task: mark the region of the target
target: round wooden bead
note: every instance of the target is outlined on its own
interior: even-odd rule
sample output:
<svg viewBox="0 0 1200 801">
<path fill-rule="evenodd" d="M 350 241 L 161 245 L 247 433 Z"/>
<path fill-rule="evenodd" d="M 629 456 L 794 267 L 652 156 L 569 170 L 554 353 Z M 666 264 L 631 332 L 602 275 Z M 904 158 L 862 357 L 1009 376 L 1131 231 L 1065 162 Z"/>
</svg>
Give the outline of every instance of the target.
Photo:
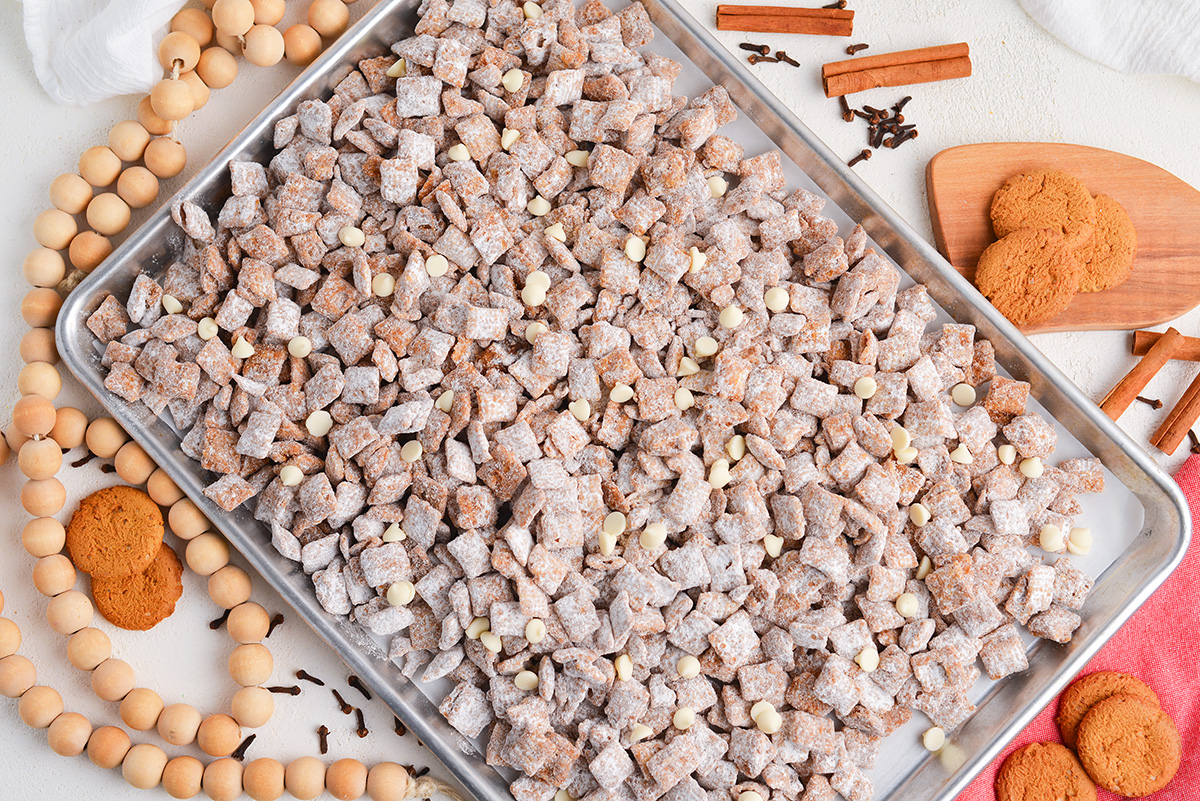
<svg viewBox="0 0 1200 801">
<path fill-rule="evenodd" d="M 55 423 L 48 435 L 65 450 L 70 450 L 83 444 L 88 421 L 86 415 L 77 408 L 64 406 L 57 409 Z"/>
<path fill-rule="evenodd" d="M 136 115 L 138 120 L 149 133 L 156 136 L 161 136 L 171 133 L 171 123 L 163 119 L 154 113 L 149 94 L 138 103 Z"/>
<path fill-rule="evenodd" d="M 325 786 L 326 769 L 324 764 L 317 758 L 310 756 L 302 756 L 289 763 L 285 771 L 285 788 L 287 792 L 299 801 L 312 801 L 324 792 Z"/>
<path fill-rule="evenodd" d="M 4 436 L 0 436 L 0 464 L 3 464 L 7 460 L 11 453 L 11 450 L 7 440 L 7 432 L 4 432 Z M 10 425 L 10 426 L 15 436 L 20 437 L 21 435 L 16 432 L 15 428 Z"/>
<path fill-rule="evenodd" d="M 191 93 L 186 84 L 175 78 L 164 78 L 158 82 L 152 90 L 150 96 L 152 109 L 156 115 L 165 120 L 176 121 L 186 118 L 195 109 Z"/>
<path fill-rule="evenodd" d="M 105 236 L 113 236 L 122 232 L 130 224 L 131 212 L 129 205 L 115 193 L 107 192 L 98 195 L 89 203 L 86 213 L 87 222 L 94 230 Z"/>
<path fill-rule="evenodd" d="M 69 247 L 69 257 L 73 266 L 85 273 L 89 273 L 102 263 L 112 252 L 113 246 L 108 238 L 94 231 L 83 231 L 76 235 Z M 118 193 L 120 193 L 120 183 L 118 183 Z M 132 169 L 144 169 L 140 167 Z"/>
<path fill-rule="evenodd" d="M 152 204 L 159 192 L 159 182 L 155 175 L 147 168 L 143 166 L 133 166 L 124 170 L 118 180 L 117 189 L 118 196 L 134 209 L 140 209 Z M 76 236 L 76 241 L 81 237 Z"/>
<path fill-rule="evenodd" d="M 242 779 L 245 794 L 255 801 L 275 801 L 284 793 L 284 766 L 276 760 L 269 758 L 261 758 L 252 761 L 245 767 Z"/>
<path fill-rule="evenodd" d="M 55 553 L 38 560 L 32 571 L 32 577 L 35 588 L 44 596 L 52 598 L 70 590 L 74 587 L 77 575 L 74 565 L 66 555 L 59 553 Z"/>
<path fill-rule="evenodd" d="M 210 529 L 212 525 L 195 504 L 189 499 L 184 498 L 172 505 L 168 512 L 168 524 L 174 534 L 183 540 L 191 540 Z"/>
<path fill-rule="evenodd" d="M 201 51 L 200 43 L 189 34 L 183 31 L 171 31 L 160 41 L 157 53 L 160 65 L 167 71 L 172 71 L 178 65 L 180 72 L 186 72 L 192 70 L 196 65 L 199 59 Z"/>
<path fill-rule="evenodd" d="M 329 767 L 326 774 L 326 788 L 329 794 L 340 801 L 351 801 L 359 798 L 365 793 L 368 771 L 365 765 L 356 759 L 341 759 L 332 763 Z"/>
<path fill-rule="evenodd" d="M 21 697 L 18 707 L 19 714 L 23 722 L 32 728 L 39 729 L 46 729 L 63 711 L 63 701 L 59 693 L 51 687 L 40 685 L 36 685 L 27 690 Z"/>
<path fill-rule="evenodd" d="M 202 784 L 203 789 L 211 801 L 233 801 L 243 794 L 242 776 L 243 770 L 241 763 L 229 758 L 223 758 L 210 763 L 204 770 Z"/>
<path fill-rule="evenodd" d="M 307 66 L 312 63 L 321 52 L 322 48 L 321 36 L 314 28 L 307 24 L 300 23 L 291 26 L 284 32 L 285 58 L 291 64 L 297 66 Z"/>
<path fill-rule="evenodd" d="M 19 347 L 20 355 L 24 363 L 44 362 L 52 365 L 58 363 L 59 358 L 53 329 L 47 328 L 30 329 L 22 338 Z"/>
<path fill-rule="evenodd" d="M 39 287 L 30 290 L 24 297 L 21 304 L 21 314 L 26 323 L 32 327 L 53 327 L 62 304 L 62 298 L 53 288 L 45 287 Z"/>
<path fill-rule="evenodd" d="M 36 558 L 40 558 L 59 554 L 65 543 L 65 528 L 59 521 L 51 517 L 32 518 L 25 526 L 22 535 L 22 543 L 27 552 Z"/>
<path fill-rule="evenodd" d="M 135 688 L 121 701 L 119 712 L 123 722 L 132 729 L 139 731 L 148 731 L 155 728 L 159 717 L 164 708 L 164 704 L 157 692 L 147 688 Z"/>
<path fill-rule="evenodd" d="M 36 669 L 30 660 L 20 654 L 13 654 L 0 659 L 0 695 L 10 698 L 18 698 L 36 684 L 37 675 Z"/>
<path fill-rule="evenodd" d="M 63 212 L 71 215 L 82 213 L 93 194 L 92 186 L 78 174 L 72 173 L 65 173 L 56 177 L 50 186 L 49 195 L 52 205 Z"/>
<path fill-rule="evenodd" d="M 172 19 L 170 25 L 170 31 L 179 31 L 187 34 L 193 38 L 199 46 L 204 47 L 211 42 L 213 34 L 213 25 L 210 16 L 202 9 L 181 9 Z"/>
<path fill-rule="evenodd" d="M 92 627 L 88 627 L 78 631 L 69 638 L 67 650 L 68 658 L 74 667 L 82 671 L 89 672 L 93 670 L 111 656 L 111 643 L 109 637 L 102 630 Z"/>
<path fill-rule="evenodd" d="M 160 137 L 150 141 L 144 159 L 146 167 L 156 176 L 160 179 L 167 179 L 175 177 L 183 170 L 187 162 L 186 151 L 181 144 L 167 137 Z"/>
<path fill-rule="evenodd" d="M 86 594 L 76 590 L 69 590 L 50 599 L 47 605 L 46 616 L 50 627 L 60 635 L 67 636 L 89 626 L 94 617 L 94 608 L 90 599 Z"/>
<path fill-rule="evenodd" d="M 131 747 L 130 737 L 121 728 L 110 726 L 104 726 L 93 730 L 87 744 L 87 753 L 92 762 L 103 769 L 112 769 L 120 765 Z"/>
<path fill-rule="evenodd" d="M 7 618 L 0 618 L 0 659 L 16 653 L 19 648 L 22 641 L 20 630 L 15 622 Z"/>
<path fill-rule="evenodd" d="M 120 701 L 135 687 L 136 677 L 132 667 L 124 661 L 116 658 L 109 658 L 98 665 L 91 675 L 91 682 L 94 692 L 103 700 L 113 702 Z"/>
<path fill-rule="evenodd" d="M 182 492 L 166 472 L 159 467 L 150 476 L 146 483 L 146 491 L 155 502 L 161 506 L 169 507 L 184 497 Z"/>
<path fill-rule="evenodd" d="M 368 775 L 366 791 L 371 801 L 403 801 L 407 794 L 409 783 L 409 775 L 406 768 L 394 762 L 380 762 L 370 768 Z"/>
<path fill-rule="evenodd" d="M 211 598 L 218 606 L 224 609 L 231 609 L 249 599 L 252 587 L 250 577 L 240 568 L 233 565 L 227 565 L 209 577 L 208 590 Z"/>
<path fill-rule="evenodd" d="M 250 0 L 255 11 L 254 23 L 272 26 L 278 24 L 283 18 L 285 11 L 285 0 Z"/>
<path fill-rule="evenodd" d="M 202 722 L 202 717 L 199 711 L 189 704 L 177 703 L 165 707 L 159 715 L 157 723 L 157 731 L 164 741 L 172 745 L 181 746 L 194 742 Z"/>
<path fill-rule="evenodd" d="M 88 448 L 95 456 L 102 458 L 112 458 L 129 438 L 125 431 L 111 418 L 98 418 L 90 423 L 86 428 L 85 441 Z"/>
<path fill-rule="evenodd" d="M 191 756 L 184 755 L 171 759 L 164 769 L 162 780 L 163 789 L 174 799 L 191 799 L 201 791 L 204 766 L 199 760 Z"/>
<path fill-rule="evenodd" d="M 207 103 L 211 96 L 211 90 L 203 81 L 194 70 L 181 74 L 180 79 L 187 85 L 192 97 L 194 111 L 203 108 Z"/>
<path fill-rule="evenodd" d="M 18 374 L 18 390 L 21 395 L 37 394 L 54 401 L 61 389 L 61 378 L 57 370 L 53 365 L 43 362 L 33 362 L 26 365 Z"/>
<path fill-rule="evenodd" d="M 99 145 L 88 148 L 81 156 L 79 163 L 79 174 L 93 187 L 106 187 L 115 181 L 121 169 L 121 160 L 112 149 L 106 146 Z"/>
<path fill-rule="evenodd" d="M 240 688 L 234 695 L 231 704 L 231 714 L 242 728 L 257 728 L 267 724 L 274 713 L 274 702 L 272 693 L 263 687 L 249 686 Z"/>
<path fill-rule="evenodd" d="M 19 452 L 20 449 L 29 438 L 20 433 L 11 423 L 4 431 L 4 436 L 6 447 L 4 455 L 6 461 L 10 452 Z"/>
<path fill-rule="evenodd" d="M 23 445 L 18 457 L 18 461 L 21 472 L 28 478 L 36 480 L 43 480 L 54 476 L 62 464 L 62 451 L 56 442 L 50 439 L 36 441 L 31 440 Z"/>
<path fill-rule="evenodd" d="M 135 162 L 141 159 L 151 138 L 150 134 L 142 124 L 135 120 L 125 120 L 114 125 L 109 134 L 108 141 L 109 148 L 124 162 Z"/>
<path fill-rule="evenodd" d="M 126 755 L 122 763 L 122 774 L 127 783 L 131 786 L 138 789 L 150 789 L 158 786 L 161 781 L 168 759 L 162 749 L 155 745 L 148 743 L 142 743 L 133 746 Z"/>
<path fill-rule="evenodd" d="M 65 263 L 61 255 L 56 251 L 43 247 L 39 247 L 27 254 L 23 263 L 23 274 L 27 282 L 36 287 L 55 287 L 65 276 L 66 272 Z"/>
<path fill-rule="evenodd" d="M 249 687 L 261 685 L 268 681 L 273 670 L 273 658 L 269 650 L 260 643 L 251 643 L 237 646 L 233 651 L 228 659 L 228 666 L 231 677 L 236 683 L 243 687 Z"/>
<path fill-rule="evenodd" d="M 38 517 L 52 516 L 62 510 L 66 500 L 65 488 L 59 480 L 53 477 L 46 479 L 26 482 L 21 491 L 21 499 L 23 508 L 32 515 Z"/>
<path fill-rule="evenodd" d="M 246 602 L 232 609 L 226 624 L 227 631 L 232 639 L 239 644 L 248 644 L 261 642 L 265 638 L 270 626 L 270 617 L 262 606 L 253 602 Z M 193 540 L 193 544 L 204 537 Z M 229 547 L 226 545 L 226 555 Z"/>
<path fill-rule="evenodd" d="M 332 39 L 336 38 L 344 32 L 349 22 L 349 11 L 342 0 L 313 0 L 308 10 L 307 17 L 308 24 L 320 34 L 323 38 Z"/>
<path fill-rule="evenodd" d="M 199 576 L 210 576 L 227 565 L 229 561 L 230 549 L 228 544 L 222 536 L 211 532 L 207 532 L 189 540 L 185 552 L 185 559 L 190 569 Z"/>
<path fill-rule="evenodd" d="M 227 50 L 221 47 L 210 47 L 204 50 L 196 68 L 196 72 L 206 85 L 212 89 L 221 89 L 227 87 L 235 80 L 238 70 L 236 57 Z"/>
<path fill-rule="evenodd" d="M 61 250 L 66 248 L 77 232 L 77 224 L 72 216 L 59 209 L 47 209 L 39 214 L 35 219 L 33 226 L 34 237 L 41 246 L 54 250 Z"/>
<path fill-rule="evenodd" d="M 216 0 L 212 9 L 212 16 L 215 27 L 218 32 L 231 36 L 242 36 L 254 25 L 255 10 L 250 0 Z"/>
<path fill-rule="evenodd" d="M 85 716 L 72 712 L 67 712 L 58 716 L 48 727 L 47 736 L 48 743 L 53 752 L 61 756 L 72 757 L 82 755 L 94 728 Z"/>
<path fill-rule="evenodd" d="M 157 467 L 153 461 L 137 442 L 131 441 L 121 446 L 114 458 L 114 463 L 118 476 L 128 483 L 135 485 L 144 484 Z"/>
<path fill-rule="evenodd" d="M 56 411 L 52 403 L 45 398 L 37 395 L 30 395 L 20 398 L 14 405 L 12 413 L 13 421 L 21 432 L 27 436 L 44 435 L 48 434 L 53 427 L 56 417 Z"/>
<path fill-rule="evenodd" d="M 266 24 L 255 24 L 245 35 L 243 54 L 250 63 L 262 67 L 270 67 L 275 65 L 283 58 L 285 51 L 285 44 L 283 36 L 276 28 Z"/>
<path fill-rule="evenodd" d="M 215 714 L 205 718 L 201 723 L 195 740 L 203 752 L 210 756 L 219 757 L 225 757 L 232 753 L 240 743 L 241 739 L 240 727 L 233 718 L 225 714 Z"/>
</svg>

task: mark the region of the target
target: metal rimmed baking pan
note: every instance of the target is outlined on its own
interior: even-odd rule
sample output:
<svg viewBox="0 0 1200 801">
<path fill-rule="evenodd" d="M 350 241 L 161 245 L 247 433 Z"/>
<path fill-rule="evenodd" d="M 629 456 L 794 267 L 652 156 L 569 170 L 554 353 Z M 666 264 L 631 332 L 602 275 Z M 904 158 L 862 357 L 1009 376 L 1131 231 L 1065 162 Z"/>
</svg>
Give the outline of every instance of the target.
<svg viewBox="0 0 1200 801">
<path fill-rule="evenodd" d="M 871 772 L 877 799 L 952 799 L 1032 717 L 1052 699 L 1183 558 L 1190 536 L 1190 518 L 1181 491 L 1161 469 L 903 221 L 685 10 L 683 0 L 644 0 L 660 35 L 649 48 L 684 62 L 680 90 L 693 95 L 711 83 L 723 84 L 743 113 L 735 135 L 751 153 L 773 146 L 784 152 L 789 181 L 817 190 L 832 201 L 825 212 L 845 226 L 860 221 L 873 241 L 912 279 L 925 284 L 949 318 L 972 324 L 995 345 L 997 361 L 1009 375 L 1028 382 L 1043 411 L 1058 422 L 1061 456 L 1098 455 L 1109 471 L 1106 493 L 1084 501 L 1112 531 L 1098 532 L 1096 552 L 1083 567 L 1098 578 L 1074 640 L 1064 647 L 1043 641 L 1030 645 L 1030 669 L 1000 682 L 981 682 L 973 695 L 980 709 L 952 735 L 950 745 L 935 756 L 924 752 L 906 728 L 885 740 L 879 766 Z M 512 801 L 504 778 L 485 764 L 478 745 L 464 739 L 446 723 L 418 683 L 407 680 L 386 658 L 386 651 L 358 626 L 325 613 L 317 603 L 308 576 L 271 547 L 269 531 L 244 508 L 227 514 L 203 497 L 204 471 L 179 450 L 180 433 L 140 404 L 130 405 L 103 389 L 104 371 L 85 317 L 110 293 L 124 297 L 138 273 L 158 275 L 183 251 L 183 235 L 171 221 L 168 201 L 68 297 L 56 326 L 59 350 L 67 366 L 215 523 L 235 547 L 480 801 Z M 272 154 L 272 125 L 306 99 L 326 97 L 359 60 L 386 52 L 390 43 L 411 33 L 419 0 L 383 0 L 272 102 L 178 193 L 215 213 L 230 193 L 227 164 L 232 160 L 268 160 Z"/>
</svg>

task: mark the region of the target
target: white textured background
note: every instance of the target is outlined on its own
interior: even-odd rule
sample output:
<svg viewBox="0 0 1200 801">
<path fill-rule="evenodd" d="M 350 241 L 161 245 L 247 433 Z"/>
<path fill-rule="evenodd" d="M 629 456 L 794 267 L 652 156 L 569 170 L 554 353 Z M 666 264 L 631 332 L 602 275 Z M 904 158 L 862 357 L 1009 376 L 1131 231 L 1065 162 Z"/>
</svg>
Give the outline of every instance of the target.
<svg viewBox="0 0 1200 801">
<path fill-rule="evenodd" d="M 1009 140 L 1070 142 L 1113 149 L 1157 163 L 1195 186 L 1200 184 L 1195 125 L 1200 118 L 1200 86 L 1176 77 L 1123 75 L 1088 61 L 1047 35 L 1010 0 L 861 0 L 853 40 L 871 43 L 871 53 L 965 40 L 970 42 L 975 75 L 970 79 L 913 88 L 905 116 L 920 126 L 921 137 L 895 152 L 880 151 L 857 171 L 920 232 L 931 237 L 923 178 L 926 161 L 943 148 L 966 143 Z M 0 0 L 0 150 L 7 173 L 0 194 L 0 313 L 7 322 L 0 327 L 0 410 L 11 408 L 20 361 L 16 349 L 25 327 L 19 315 L 23 255 L 35 245 L 29 229 L 35 216 L 47 205 L 47 186 L 58 173 L 74 169 L 80 151 L 105 141 L 111 124 L 133 116 L 135 99 L 115 99 L 84 110 L 51 105 L 36 82 L 20 32 L 20 4 Z M 205 711 L 225 710 L 232 692 L 225 665 L 231 640 L 204 625 L 217 614 L 200 581 L 189 573 L 177 614 L 148 634 L 114 634 L 115 652 L 135 665 L 141 680 L 171 701 L 184 700 Z M 115 705 L 101 704 L 65 658 L 65 640 L 50 632 L 44 621 L 45 604 L 28 578 L 32 561 L 20 546 L 19 473 L 11 461 L 0 468 L 0 510 L 11 511 L 0 524 L 0 591 L 4 591 L 4 614 L 16 620 L 27 637 L 21 649 L 39 665 L 39 680 L 61 690 L 69 710 L 80 711 L 99 724 L 118 722 Z M 315 728 L 323 722 L 333 730 L 330 756 L 424 764 L 425 759 L 411 735 L 401 741 L 391 731 L 391 715 L 380 705 L 366 705 L 371 738 L 359 741 L 327 692 L 305 685 L 304 696 L 277 696 L 277 713 L 248 752 L 250 758 L 269 755 L 285 761 L 315 751 Z M 15 702 L 0 702 L 0 800 L 134 797 L 116 772 L 102 772 L 85 759 L 63 760 L 45 745 L 44 733 L 29 730 L 18 719 Z M 804 69 L 762 64 L 753 69 L 834 150 L 848 158 L 863 147 L 864 126 L 843 124 L 834 101 L 824 99 L 818 81 L 819 64 L 844 57 L 845 39 L 719 34 L 728 46 L 750 39 L 786 48 Z M 265 71 L 244 63 L 238 80 L 185 123 L 182 134 L 191 162 L 184 175 L 163 187 L 171 193 L 226 142 L 296 73 L 290 66 Z M 1041 334 L 1034 341 L 1095 399 L 1132 366 L 1128 333 Z M 291 672 L 300 666 L 330 681 L 344 682 L 346 670 L 293 615 L 268 641 L 276 657 L 273 683 L 292 684 Z M 1172 362 L 1149 386 L 1146 393 L 1172 404 L 1200 367 Z M 1164 416 L 1136 403 L 1120 422 L 1141 443 Z M 112 480 L 91 467 L 69 473 L 68 491 L 73 499 Z M 863 94 L 856 102 L 887 106 L 905 92 L 898 89 Z M 284 611 L 282 602 L 258 581 L 254 597 L 272 612 Z M 69 379 L 63 394 L 89 411 L 97 409 Z M 1186 334 L 1200 334 L 1200 311 L 1174 322 Z M 702 20 L 712 20 L 716 0 L 695 0 L 691 5 Z M 1185 456 L 1183 447 L 1174 459 L 1155 455 L 1172 470 Z M 295 2 L 288 23 L 308 4 Z M 357 17 L 371 0 L 351 7 Z"/>
</svg>

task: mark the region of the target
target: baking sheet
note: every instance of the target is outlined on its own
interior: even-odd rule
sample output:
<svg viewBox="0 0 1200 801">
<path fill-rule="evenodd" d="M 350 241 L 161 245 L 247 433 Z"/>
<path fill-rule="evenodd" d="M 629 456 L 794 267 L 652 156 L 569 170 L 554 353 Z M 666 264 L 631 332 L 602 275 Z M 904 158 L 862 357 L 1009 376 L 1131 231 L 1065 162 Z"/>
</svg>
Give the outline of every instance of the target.
<svg viewBox="0 0 1200 801">
<path fill-rule="evenodd" d="M 1039 640 L 1030 650 L 1030 670 L 998 683 L 980 680 L 971 696 L 981 708 L 936 756 L 921 748 L 919 733 L 930 724 L 921 716 L 885 741 L 877 768 L 870 772 L 878 799 L 952 798 L 1009 738 L 1043 706 L 1167 574 L 1187 547 L 1188 519 L 1180 492 L 1155 464 L 1086 399 L 925 243 L 809 132 L 674 0 L 648 0 L 647 6 L 660 31 L 649 48 L 684 63 L 676 93 L 700 94 L 715 81 L 724 84 L 743 111 L 737 122 L 720 130 L 745 145 L 748 156 L 781 146 L 790 187 L 802 186 L 834 200 L 824 212 L 838 222 L 843 235 L 861 221 L 875 245 L 927 286 L 943 308 L 938 324 L 952 318 L 975 324 L 996 347 L 998 360 L 1008 374 L 1032 382 L 1038 410 L 1055 419 L 1060 441 L 1053 461 L 1095 453 L 1111 467 L 1103 495 L 1082 497 L 1084 511 L 1076 524 L 1092 526 L 1096 543 L 1091 556 L 1075 559 L 1098 582 L 1083 611 L 1085 620 L 1072 643 L 1064 646 Z M 201 496 L 204 481 L 197 464 L 178 452 L 179 435 L 139 404 L 133 407 L 105 392 L 95 344 L 83 321 L 109 291 L 122 297 L 139 271 L 157 275 L 183 246 L 181 236 L 169 219 L 169 201 L 70 296 L 59 319 L 58 340 L 66 364 L 213 520 L 241 552 L 477 797 L 494 801 L 510 798 L 505 781 L 483 763 L 479 751 L 446 724 L 425 692 L 444 693 L 447 683 L 408 682 L 386 659 L 386 645 L 342 619 L 326 615 L 316 603 L 309 578 L 270 547 L 269 532 L 244 509 L 226 515 Z M 308 97 L 324 97 L 357 60 L 382 52 L 415 21 L 416 0 L 384 0 L 289 87 L 179 193 L 215 213 L 229 192 L 226 166 L 231 159 L 262 158 L 269 150 L 273 122 Z"/>
</svg>

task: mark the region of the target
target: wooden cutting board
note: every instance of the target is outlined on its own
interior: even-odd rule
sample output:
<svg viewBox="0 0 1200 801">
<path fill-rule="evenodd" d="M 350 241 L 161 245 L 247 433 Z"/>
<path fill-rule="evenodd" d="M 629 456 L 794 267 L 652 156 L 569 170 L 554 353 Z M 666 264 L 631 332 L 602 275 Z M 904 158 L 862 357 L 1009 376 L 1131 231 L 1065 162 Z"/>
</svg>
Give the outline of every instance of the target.
<svg viewBox="0 0 1200 801">
<path fill-rule="evenodd" d="M 1158 166 L 1124 154 L 1081 145 L 1046 143 L 986 143 L 949 148 L 932 157 L 925 174 L 936 247 L 959 272 L 972 281 L 980 253 L 995 240 L 988 212 L 993 195 L 1011 175 L 1037 168 L 1055 168 L 1079 178 L 1093 194 L 1108 194 L 1128 211 L 1139 237 L 1132 276 L 1121 285 L 1099 293 L 1078 293 L 1065 311 L 1053 319 L 1022 328 L 1026 333 L 1075 330 L 1130 329 L 1151 326 L 1172 320 L 1200 304 L 1200 191 Z"/>
</svg>

